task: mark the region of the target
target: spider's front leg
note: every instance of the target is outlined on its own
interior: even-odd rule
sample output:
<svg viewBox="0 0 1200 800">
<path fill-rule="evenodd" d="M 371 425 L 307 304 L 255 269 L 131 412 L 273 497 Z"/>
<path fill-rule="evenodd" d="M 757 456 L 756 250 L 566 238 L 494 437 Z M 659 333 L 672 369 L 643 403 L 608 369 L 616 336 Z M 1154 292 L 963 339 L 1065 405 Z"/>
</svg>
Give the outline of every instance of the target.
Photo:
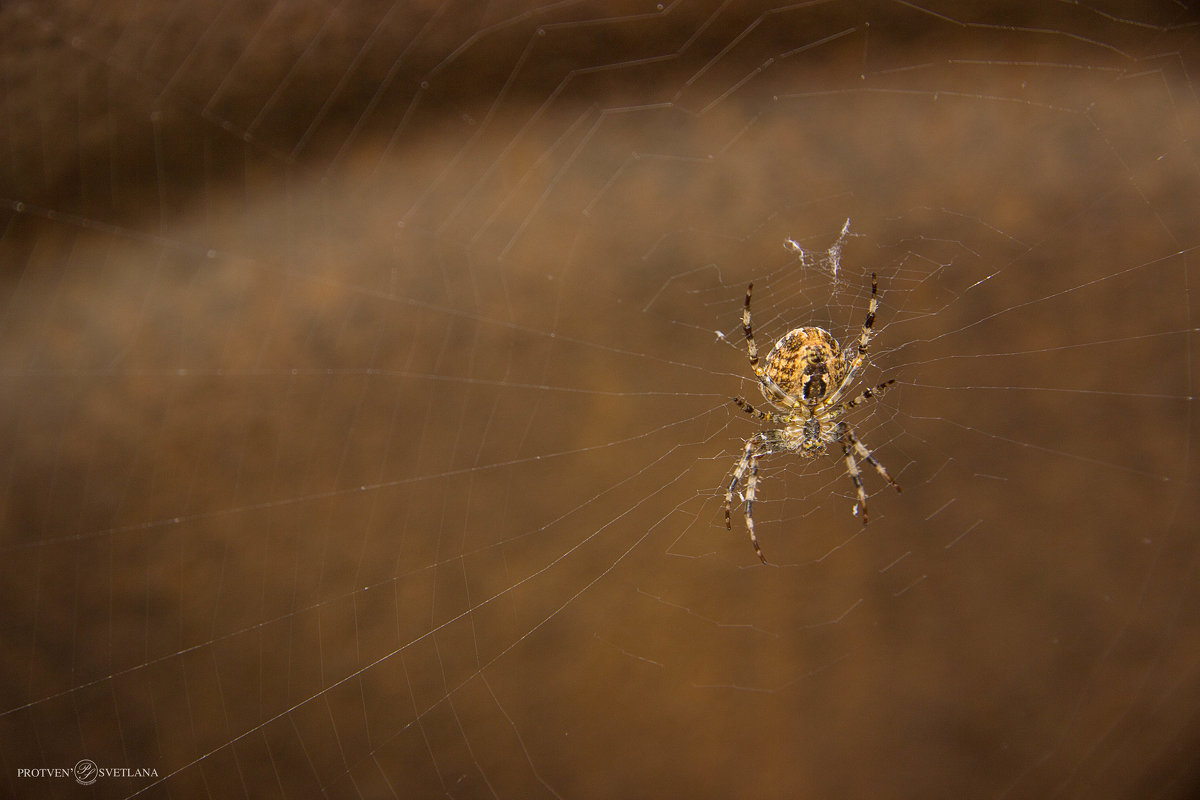
<svg viewBox="0 0 1200 800">
<path fill-rule="evenodd" d="M 724 515 L 727 529 L 732 531 L 731 514 L 734 493 L 738 488 L 744 476 L 752 464 L 756 462 L 759 436 L 757 435 L 747 440 L 741 457 L 736 466 L 725 494 Z"/>
<path fill-rule="evenodd" d="M 757 542 L 752 512 L 758 481 L 758 458 L 769 451 L 769 441 L 765 433 L 759 433 L 749 439 L 746 444 L 742 456 L 735 469 L 725 495 L 724 513 L 727 529 L 732 530 L 731 515 L 734 494 L 744 477 L 746 478 L 745 505 L 745 520 L 752 544 L 757 555 L 764 564 L 768 564 Z"/>
<path fill-rule="evenodd" d="M 872 465 L 875 469 L 898 493 L 902 488 L 892 479 L 886 469 L 858 439 L 848 425 L 839 422 L 838 438 L 841 442 L 847 470 L 856 488 L 857 502 L 854 508 L 854 513 L 860 515 L 864 526 L 868 523 L 867 497 L 860 470 L 855 458 L 855 454 Z"/>
</svg>

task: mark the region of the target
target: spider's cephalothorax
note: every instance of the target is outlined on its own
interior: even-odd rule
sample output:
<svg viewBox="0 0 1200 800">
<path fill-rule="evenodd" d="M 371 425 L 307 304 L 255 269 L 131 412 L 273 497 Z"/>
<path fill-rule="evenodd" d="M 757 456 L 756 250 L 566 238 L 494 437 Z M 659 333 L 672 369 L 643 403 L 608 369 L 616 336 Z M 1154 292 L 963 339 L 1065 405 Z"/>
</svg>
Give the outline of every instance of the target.
<svg viewBox="0 0 1200 800">
<path fill-rule="evenodd" d="M 741 409 L 762 420 L 782 424 L 779 428 L 761 431 L 747 440 L 725 495 L 725 520 L 731 530 L 731 511 L 734 493 L 745 479 L 746 487 L 744 494 L 746 524 L 757 555 L 766 564 L 755 534 L 752 509 L 757 490 L 759 457 L 788 451 L 812 457 L 824 453 L 830 443 L 841 443 L 847 470 L 856 488 L 857 502 L 853 510 L 867 524 L 867 498 L 856 457 L 866 461 L 899 492 L 900 488 L 841 418 L 844 412 L 866 401 L 894 383 L 894 379 L 866 389 L 848 401 L 841 400 L 864 363 L 878 305 L 877 277 L 872 273 L 871 298 L 855 356 L 848 364 L 843 349 L 828 331 L 818 327 L 794 328 L 778 340 L 760 365 L 752 330 L 750 308 L 752 285 L 748 285 L 742 319 L 751 366 L 758 380 L 764 397 L 777 411 L 772 413 L 756 409 L 740 397 L 733 400 Z"/>
</svg>

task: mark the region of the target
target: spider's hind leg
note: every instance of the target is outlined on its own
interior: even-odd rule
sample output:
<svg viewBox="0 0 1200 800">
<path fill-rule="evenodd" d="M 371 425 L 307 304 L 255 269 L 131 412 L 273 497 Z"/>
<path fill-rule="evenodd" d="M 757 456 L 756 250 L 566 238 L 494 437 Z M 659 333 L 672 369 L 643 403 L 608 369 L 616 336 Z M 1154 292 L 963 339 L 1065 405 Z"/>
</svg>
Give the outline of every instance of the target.
<svg viewBox="0 0 1200 800">
<path fill-rule="evenodd" d="M 860 357 L 865 356 L 872 333 L 872 329 L 876 318 L 876 314 L 879 307 L 877 275 L 873 272 L 871 278 L 871 293 L 867 316 L 863 325 L 858 344 L 858 352 Z"/>
<path fill-rule="evenodd" d="M 742 317 L 742 321 L 744 333 L 747 343 L 747 347 L 750 364 L 755 373 L 759 374 L 757 346 L 754 339 L 751 320 L 751 298 L 753 283 L 749 283 L 747 287 L 743 312 Z"/>
</svg>

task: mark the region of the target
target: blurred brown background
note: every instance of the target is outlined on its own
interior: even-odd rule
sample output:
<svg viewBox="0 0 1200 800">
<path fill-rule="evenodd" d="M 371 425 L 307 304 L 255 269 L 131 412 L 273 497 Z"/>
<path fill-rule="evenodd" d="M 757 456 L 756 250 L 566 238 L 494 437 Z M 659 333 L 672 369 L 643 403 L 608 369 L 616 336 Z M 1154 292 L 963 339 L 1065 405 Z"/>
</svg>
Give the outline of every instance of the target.
<svg viewBox="0 0 1200 800">
<path fill-rule="evenodd" d="M 1197 385 L 1198 16 L 1180 3 L 567 3 L 545 4 L 336 2 L 0 4 L 0 409 L 0 795 L 20 797 L 1194 797 L 1200 789 L 1200 601 L 1195 400 Z M 740 520 L 725 532 L 720 487 L 756 424 L 727 402 L 737 392 L 755 401 L 737 320 L 750 279 L 761 343 L 799 324 L 823 324 L 847 342 L 861 326 L 873 270 L 884 296 L 866 383 L 896 377 L 897 387 L 851 421 L 905 489 L 895 496 L 868 470 L 873 523 L 862 531 L 839 458 L 765 460 L 756 520 L 771 567 L 759 566 Z M 18 769 L 69 767 L 83 757 L 108 767 L 154 768 L 160 778 L 27 778 Z M 819 254 L 852 219 L 837 281 L 781 246 L 790 237 Z"/>
</svg>

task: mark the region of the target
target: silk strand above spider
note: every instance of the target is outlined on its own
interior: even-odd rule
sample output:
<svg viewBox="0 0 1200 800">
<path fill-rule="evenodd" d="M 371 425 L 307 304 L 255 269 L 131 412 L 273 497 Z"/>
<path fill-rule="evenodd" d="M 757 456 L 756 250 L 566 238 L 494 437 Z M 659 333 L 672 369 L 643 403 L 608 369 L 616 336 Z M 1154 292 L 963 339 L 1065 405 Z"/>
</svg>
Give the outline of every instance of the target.
<svg viewBox="0 0 1200 800">
<path fill-rule="evenodd" d="M 867 525 L 867 496 L 857 459 L 867 461 L 898 493 L 901 488 L 842 418 L 844 413 L 872 399 L 896 381 L 890 379 L 847 400 L 843 399 L 864 365 L 878 304 L 877 276 L 872 273 L 869 309 L 856 345 L 843 349 L 827 330 L 817 327 L 803 327 L 790 330 L 774 344 L 761 366 L 751 324 L 751 296 L 753 284 L 748 285 L 742 319 L 750 363 L 764 397 L 775 411 L 758 410 L 741 397 L 732 398 L 735 404 L 753 417 L 781 426 L 756 433 L 747 440 L 725 494 L 724 511 L 727 528 L 732 530 L 731 515 L 735 494 L 744 480 L 745 523 L 754 549 L 761 561 L 768 564 L 757 541 L 752 513 L 758 485 L 758 459 L 780 453 L 798 453 L 809 458 L 824 454 L 830 444 L 840 443 L 848 473 L 856 489 L 857 501 L 852 511 Z M 856 349 L 856 354 L 847 362 L 850 350 Z"/>
</svg>

